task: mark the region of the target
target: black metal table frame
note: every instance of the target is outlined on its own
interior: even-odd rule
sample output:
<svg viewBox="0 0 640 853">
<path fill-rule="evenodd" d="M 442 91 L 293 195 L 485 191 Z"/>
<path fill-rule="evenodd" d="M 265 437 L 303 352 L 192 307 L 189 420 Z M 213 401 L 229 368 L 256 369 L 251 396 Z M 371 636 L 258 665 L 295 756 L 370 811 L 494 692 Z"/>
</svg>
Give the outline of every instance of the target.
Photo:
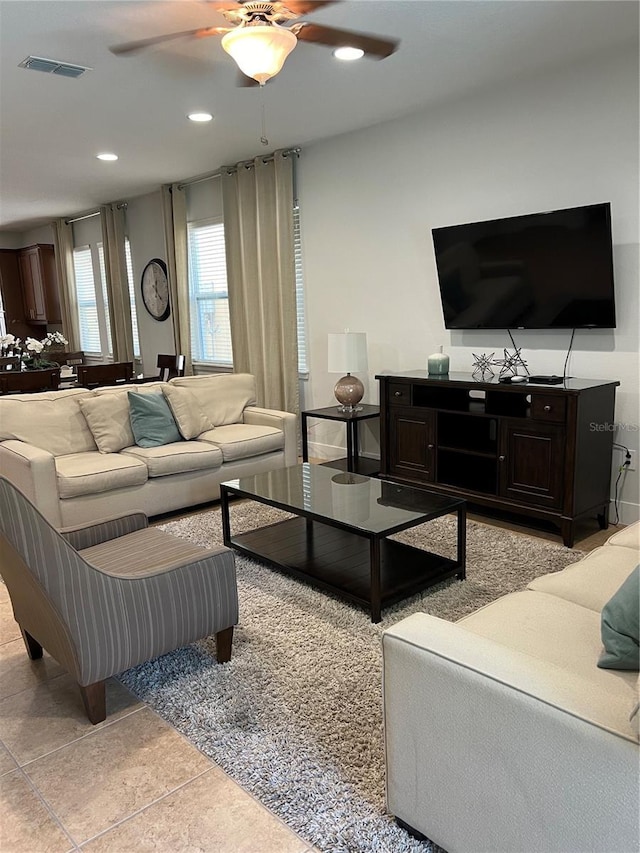
<svg viewBox="0 0 640 853">
<path fill-rule="evenodd" d="M 231 484 L 222 483 L 220 487 L 221 513 L 224 545 L 239 551 L 250 557 L 266 562 L 278 569 L 299 579 L 309 581 L 346 599 L 369 606 L 372 623 L 381 622 L 382 600 L 381 577 L 381 542 L 394 534 L 447 514 L 457 513 L 457 551 L 455 563 L 449 560 L 452 566 L 429 583 L 417 587 L 414 591 L 453 576 L 463 581 L 466 577 L 466 503 L 461 499 L 455 508 L 431 513 L 425 513 L 424 517 L 388 528 L 382 533 L 360 530 L 317 513 L 292 506 L 286 503 L 256 495 Z M 229 497 L 246 498 L 290 513 L 297 517 L 306 519 L 307 538 L 310 543 L 313 536 L 313 521 L 338 529 L 369 541 L 370 588 L 368 601 L 348 593 L 338 587 L 311 577 L 304 572 L 270 559 L 234 540 L 231 534 L 229 507 Z M 406 550 L 433 557 L 429 552 L 402 544 Z M 387 606 L 409 596 L 403 594 L 384 602 Z"/>
<path fill-rule="evenodd" d="M 345 412 L 341 411 L 339 405 L 322 409 L 301 411 L 302 453 L 302 462 L 308 462 L 308 421 L 310 417 L 314 418 L 344 422 L 346 426 L 347 456 L 347 470 L 353 474 L 357 471 L 359 452 L 358 424 L 362 421 L 380 417 L 379 406 L 364 406 L 362 411 Z"/>
</svg>

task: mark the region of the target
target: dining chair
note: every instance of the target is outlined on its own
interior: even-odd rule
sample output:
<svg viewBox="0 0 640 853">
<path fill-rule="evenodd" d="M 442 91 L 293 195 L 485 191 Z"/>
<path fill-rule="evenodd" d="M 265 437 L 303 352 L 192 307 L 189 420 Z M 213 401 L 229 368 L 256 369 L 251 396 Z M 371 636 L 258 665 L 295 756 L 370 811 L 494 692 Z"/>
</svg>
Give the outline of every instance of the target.
<svg viewBox="0 0 640 853">
<path fill-rule="evenodd" d="M 159 381 L 167 381 L 172 378 L 177 377 L 181 377 L 185 375 L 185 356 L 181 354 L 176 355 L 170 354 L 159 354 L 157 358 L 157 366 L 159 370 L 158 377 Z"/>
<path fill-rule="evenodd" d="M 0 356 L 0 371 L 14 371 L 20 369 L 20 364 L 21 360 L 20 356 Z"/>
<path fill-rule="evenodd" d="M 105 680 L 127 669 L 214 634 L 218 663 L 230 661 L 234 629 L 238 619 L 238 601 L 234 552 L 222 546 L 206 548 L 171 535 L 155 527 L 149 527 L 146 514 L 139 512 L 60 530 L 55 529 L 23 493 L 9 480 L 0 476 L 0 547 L 3 555 L 0 570 L 30 659 L 42 658 L 43 648 L 77 680 L 88 719 L 95 725 L 106 718 Z"/>
<path fill-rule="evenodd" d="M 126 384 L 132 381 L 134 374 L 134 369 L 133 362 L 119 362 L 100 364 L 81 364 L 77 366 L 77 381 L 79 386 L 88 388 L 92 388 L 109 385 L 122 384 Z"/>
</svg>

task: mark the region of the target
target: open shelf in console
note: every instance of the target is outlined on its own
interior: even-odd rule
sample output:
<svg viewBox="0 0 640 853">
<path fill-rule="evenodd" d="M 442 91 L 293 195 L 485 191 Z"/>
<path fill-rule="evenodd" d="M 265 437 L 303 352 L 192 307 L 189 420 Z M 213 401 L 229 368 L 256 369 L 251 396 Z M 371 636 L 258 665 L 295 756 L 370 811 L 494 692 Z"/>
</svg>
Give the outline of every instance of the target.
<svg viewBox="0 0 640 853">
<path fill-rule="evenodd" d="M 500 391 L 489 390 L 486 392 L 485 405 L 486 413 L 508 417 L 522 418 L 530 416 L 531 396 L 525 393 L 512 393 Z"/>
<path fill-rule="evenodd" d="M 497 448 L 498 422 L 496 418 L 488 417 L 476 417 L 472 415 L 447 412 L 437 412 L 437 446 L 449 449 L 459 449 L 469 452 L 486 454 L 495 456 Z"/>
<path fill-rule="evenodd" d="M 469 390 L 462 388 L 456 388 L 432 386 L 420 384 L 414 384 L 412 387 L 412 402 L 414 406 L 457 411 L 468 411 L 470 403 Z"/>
<path fill-rule="evenodd" d="M 439 448 L 437 455 L 437 479 L 439 483 L 467 490 L 494 495 L 497 490 L 497 458 L 484 455 L 464 453 L 464 452 Z"/>
</svg>

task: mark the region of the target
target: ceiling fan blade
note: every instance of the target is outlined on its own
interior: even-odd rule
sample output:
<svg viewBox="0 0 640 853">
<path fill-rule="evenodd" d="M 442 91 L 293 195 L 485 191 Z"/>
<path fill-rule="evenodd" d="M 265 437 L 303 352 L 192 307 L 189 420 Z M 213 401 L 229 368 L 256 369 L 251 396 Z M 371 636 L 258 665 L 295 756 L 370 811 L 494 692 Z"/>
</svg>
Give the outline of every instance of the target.
<svg viewBox="0 0 640 853">
<path fill-rule="evenodd" d="M 323 7 L 328 6 L 341 1 L 339 0 L 274 0 L 274 5 L 286 7 L 290 11 L 298 15 L 309 14 Z M 217 0 L 206 0 L 209 7 L 219 11 L 236 10 L 252 1 L 250 0 Z"/>
<path fill-rule="evenodd" d="M 223 34 L 228 32 L 230 28 L 218 27 L 210 27 L 161 35 L 140 40 L 112 46 L 108 49 L 115 55 L 122 55 L 139 51 L 153 45 L 176 39 L 189 37 L 200 38 Z"/>
<path fill-rule="evenodd" d="M 283 0 L 283 5 L 292 12 L 301 15 L 310 14 L 324 7 L 334 4 L 340 0 Z"/>
<path fill-rule="evenodd" d="M 336 48 L 346 46 L 354 47 L 362 49 L 366 55 L 379 59 L 386 58 L 396 50 L 399 44 L 398 40 L 385 39 L 361 33 L 357 33 L 305 22 L 301 22 L 290 28 L 296 35 L 299 40 L 323 44 Z"/>
</svg>

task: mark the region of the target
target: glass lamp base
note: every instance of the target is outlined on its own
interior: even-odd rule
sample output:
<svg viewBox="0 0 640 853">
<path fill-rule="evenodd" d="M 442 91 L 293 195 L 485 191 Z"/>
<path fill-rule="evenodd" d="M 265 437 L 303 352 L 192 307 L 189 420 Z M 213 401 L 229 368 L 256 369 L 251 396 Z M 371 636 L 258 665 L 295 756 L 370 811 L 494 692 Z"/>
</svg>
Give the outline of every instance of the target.
<svg viewBox="0 0 640 853">
<path fill-rule="evenodd" d="M 361 400 L 364 394 L 364 387 L 362 383 L 358 378 L 348 373 L 335 384 L 334 392 L 336 399 L 340 405 L 342 411 L 346 412 L 358 411 L 357 405 Z"/>
</svg>

